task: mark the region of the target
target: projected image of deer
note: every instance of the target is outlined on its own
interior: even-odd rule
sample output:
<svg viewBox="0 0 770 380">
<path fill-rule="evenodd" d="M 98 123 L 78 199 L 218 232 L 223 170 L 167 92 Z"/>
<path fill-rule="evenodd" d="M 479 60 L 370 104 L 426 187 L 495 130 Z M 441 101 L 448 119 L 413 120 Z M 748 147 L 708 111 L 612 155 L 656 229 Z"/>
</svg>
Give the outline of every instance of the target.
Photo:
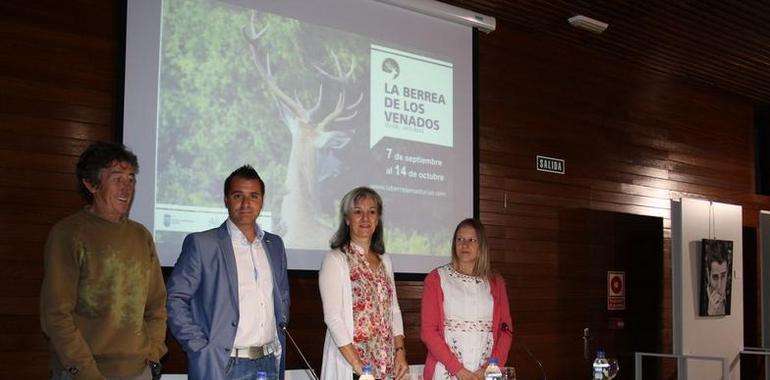
<svg viewBox="0 0 770 380">
<path fill-rule="evenodd" d="M 162 5 L 162 38 L 160 48 L 153 232 L 160 251 L 177 253 L 187 233 L 219 227 L 228 216 L 223 204 L 223 181 L 227 174 L 244 163 L 252 164 L 266 184 L 264 203 L 257 222 L 262 229 L 281 235 L 289 251 L 289 261 L 316 270 L 337 224 L 337 210 L 341 196 L 356 186 L 369 186 L 381 193 L 386 206 L 384 233 L 388 253 L 417 256 L 448 256 L 453 221 L 472 212 L 470 198 L 472 151 L 470 134 L 457 138 L 452 125 L 470 127 L 469 120 L 459 123 L 455 114 L 454 65 L 445 56 L 403 46 L 357 30 L 363 25 L 333 25 L 311 13 L 289 18 L 283 8 L 293 8 L 289 2 L 257 2 L 194 0 L 163 0 Z M 142 168 L 152 174 L 151 165 Z"/>
<path fill-rule="evenodd" d="M 354 130 L 330 130 L 331 125 L 348 121 L 355 118 L 363 96 L 363 91 L 349 97 L 347 87 L 355 80 L 353 75 L 357 66 L 355 55 L 350 55 L 350 59 L 344 68 L 338 56 L 333 50 L 329 53 L 331 57 L 331 68 L 324 69 L 319 62 L 307 68 L 318 74 L 320 83 L 312 105 L 305 105 L 296 93 L 291 97 L 274 76 L 269 49 L 262 48 L 260 42 L 269 30 L 269 25 L 261 26 L 255 25 L 255 12 L 252 12 L 249 25 L 243 28 L 244 37 L 249 45 L 255 69 L 275 104 L 275 110 L 291 136 L 291 145 L 285 179 L 285 193 L 281 202 L 280 216 L 284 240 L 290 248 L 320 248 L 326 245 L 333 231 L 332 223 L 324 219 L 319 196 L 321 192 L 319 182 L 327 177 L 339 175 L 339 161 L 334 158 L 334 151 L 347 145 Z M 334 102 L 324 101 L 325 97 L 332 98 Z"/>
</svg>

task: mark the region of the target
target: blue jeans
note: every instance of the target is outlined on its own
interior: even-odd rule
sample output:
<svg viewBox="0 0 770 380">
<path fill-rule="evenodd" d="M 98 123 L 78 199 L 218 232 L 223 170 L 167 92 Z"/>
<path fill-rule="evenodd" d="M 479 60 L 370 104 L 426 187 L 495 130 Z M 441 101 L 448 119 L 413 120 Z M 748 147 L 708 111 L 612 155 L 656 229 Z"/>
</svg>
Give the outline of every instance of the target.
<svg viewBox="0 0 770 380">
<path fill-rule="evenodd" d="M 279 380 L 276 357 L 272 355 L 267 355 L 261 358 L 253 360 L 245 358 L 235 358 L 231 357 L 228 362 L 225 373 L 225 378 L 228 380 L 255 380 L 257 377 L 257 371 L 266 371 L 268 380 Z"/>
</svg>

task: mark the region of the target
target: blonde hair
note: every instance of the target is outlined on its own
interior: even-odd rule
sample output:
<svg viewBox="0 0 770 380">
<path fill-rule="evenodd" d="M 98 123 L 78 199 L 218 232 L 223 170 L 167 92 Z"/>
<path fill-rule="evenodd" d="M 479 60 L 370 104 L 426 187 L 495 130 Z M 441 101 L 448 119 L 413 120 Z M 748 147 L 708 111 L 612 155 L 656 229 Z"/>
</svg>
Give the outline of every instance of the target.
<svg viewBox="0 0 770 380">
<path fill-rule="evenodd" d="M 481 277 L 490 281 L 492 275 L 487 237 L 484 226 L 478 219 L 468 218 L 460 222 L 455 229 L 451 243 L 452 249 L 451 265 L 457 270 L 458 260 L 456 244 L 457 236 L 460 229 L 465 226 L 469 226 L 473 228 L 477 235 L 479 247 L 479 255 L 473 269 L 472 276 Z"/>
</svg>

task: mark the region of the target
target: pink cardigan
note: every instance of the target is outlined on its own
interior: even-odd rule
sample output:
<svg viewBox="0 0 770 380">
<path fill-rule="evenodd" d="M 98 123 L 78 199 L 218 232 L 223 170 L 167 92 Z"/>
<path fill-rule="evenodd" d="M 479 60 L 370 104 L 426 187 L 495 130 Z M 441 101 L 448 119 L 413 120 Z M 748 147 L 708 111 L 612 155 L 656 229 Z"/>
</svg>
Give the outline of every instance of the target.
<svg viewBox="0 0 770 380">
<path fill-rule="evenodd" d="M 433 269 L 425 279 L 421 308 L 421 339 L 426 346 L 428 351 L 423 374 L 424 380 L 432 380 L 437 361 L 443 363 L 450 374 L 454 375 L 463 367 L 461 363 L 451 351 L 444 338 L 444 315 L 443 304 L 444 298 L 437 269 Z M 493 345 L 491 357 L 497 358 L 500 367 L 505 365 L 512 342 L 512 322 L 505 283 L 502 277 L 498 275 L 493 275 L 490 281 L 490 289 L 493 299 Z"/>
</svg>

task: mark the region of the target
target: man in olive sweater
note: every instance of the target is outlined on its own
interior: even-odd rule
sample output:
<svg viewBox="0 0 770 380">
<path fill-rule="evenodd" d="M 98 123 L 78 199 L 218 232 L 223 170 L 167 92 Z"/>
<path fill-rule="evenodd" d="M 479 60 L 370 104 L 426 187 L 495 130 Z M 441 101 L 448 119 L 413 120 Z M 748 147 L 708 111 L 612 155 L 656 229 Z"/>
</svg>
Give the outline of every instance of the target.
<svg viewBox="0 0 770 380">
<path fill-rule="evenodd" d="M 144 226 L 127 218 L 135 192 L 135 175 L 138 169 L 137 157 L 120 144 L 94 143 L 81 155 L 76 169 L 80 191 L 88 204 L 84 209 L 58 222 L 50 232 L 45 249 L 45 272 L 41 292 L 41 326 L 49 341 L 51 354 L 51 379 L 143 379 L 159 378 L 159 360 L 166 352 L 165 340 L 166 318 L 166 291 L 152 236 Z"/>
</svg>

